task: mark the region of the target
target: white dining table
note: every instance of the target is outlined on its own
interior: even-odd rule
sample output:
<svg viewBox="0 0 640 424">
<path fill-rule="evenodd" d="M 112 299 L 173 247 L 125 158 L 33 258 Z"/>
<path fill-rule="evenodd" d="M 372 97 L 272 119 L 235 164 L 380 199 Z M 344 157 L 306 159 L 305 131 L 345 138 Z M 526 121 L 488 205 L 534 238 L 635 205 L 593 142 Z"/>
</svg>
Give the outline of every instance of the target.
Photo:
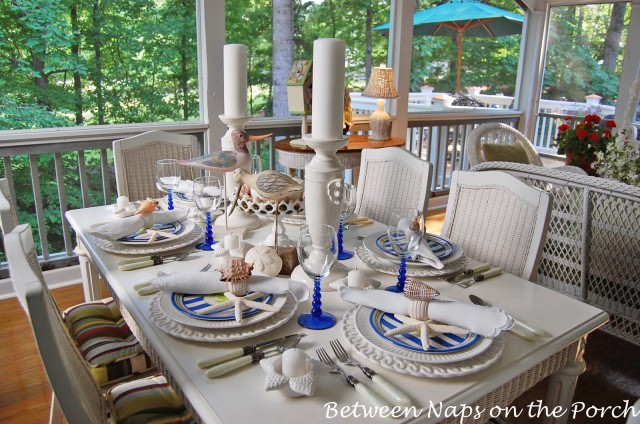
<svg viewBox="0 0 640 424">
<path fill-rule="evenodd" d="M 319 376 L 315 395 L 308 397 L 288 398 L 278 391 L 264 391 L 266 373 L 256 363 L 220 378 L 209 379 L 196 364 L 199 360 L 222 354 L 232 349 L 295 333 L 306 333 L 298 347 L 315 359 L 315 349 L 323 347 L 330 353 L 329 340 L 338 339 L 349 348 L 341 329 L 341 319 L 354 305 L 342 300 L 336 291 L 322 293 L 322 308 L 338 317 L 338 325 L 326 330 L 309 330 L 297 325 L 297 315 L 310 310 L 310 301 L 300 303 L 294 317 L 279 328 L 251 339 L 216 343 L 185 340 L 165 333 L 147 317 L 153 296 L 140 296 L 132 289 L 135 284 L 147 281 L 159 272 L 194 271 L 213 261 L 213 252 L 197 251 L 184 260 L 131 271 L 119 271 L 117 262 L 127 256 L 102 251 L 88 231 L 92 225 L 115 218 L 104 206 L 67 211 L 66 216 L 95 266 L 120 304 L 124 317 L 146 350 L 201 423 L 318 423 L 327 421 L 350 422 L 479 422 L 474 416 L 478 413 L 485 419 L 546 376 L 553 374 L 545 399 L 539 399 L 542 404 L 567 409 L 555 410 L 540 408 L 541 404 L 525 409 L 521 414 L 536 414 L 534 422 L 565 422 L 571 418 L 571 405 L 576 379 L 584 370 L 583 352 L 587 335 L 607 322 L 609 316 L 601 310 L 512 275 L 504 274 L 464 289 L 436 278 L 422 278 L 448 298 L 470 303 L 467 295 L 475 294 L 544 330 L 547 336 L 529 342 L 509 332 L 504 333 L 504 351 L 495 363 L 478 372 L 451 378 L 430 378 L 407 375 L 382 367 L 351 350 L 353 356 L 408 393 L 421 415 L 415 418 L 412 410 L 406 418 L 366 417 L 375 410 L 337 373 Z M 357 268 L 386 285 L 395 284 L 396 277 L 369 269 L 355 256 L 342 263 L 351 269 Z M 364 236 L 386 230 L 378 223 L 345 230 L 345 248 L 354 246 L 356 234 Z M 247 241 L 257 243 L 264 240 L 271 227 L 271 221 L 265 219 L 265 226 L 245 234 Z M 372 388 L 371 382 L 356 367 L 343 367 L 347 371 Z M 299 226 L 285 225 L 289 239 L 296 240 Z M 471 418 L 461 421 L 461 415 L 471 414 Z"/>
</svg>

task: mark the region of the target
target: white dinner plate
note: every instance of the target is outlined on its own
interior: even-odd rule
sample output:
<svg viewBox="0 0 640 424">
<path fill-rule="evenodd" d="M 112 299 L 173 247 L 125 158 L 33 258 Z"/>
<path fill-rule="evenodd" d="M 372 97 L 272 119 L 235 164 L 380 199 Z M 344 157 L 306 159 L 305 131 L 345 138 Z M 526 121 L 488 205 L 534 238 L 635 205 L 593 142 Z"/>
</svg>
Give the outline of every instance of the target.
<svg viewBox="0 0 640 424">
<path fill-rule="evenodd" d="M 148 229 L 143 228 L 136 232 L 127 236 L 122 237 L 116 240 L 122 244 L 138 245 L 146 244 L 147 245 L 163 243 L 181 238 L 187 231 L 186 225 L 176 220 L 175 222 L 162 224 L 156 224 Z M 154 238 L 152 238 L 155 231 L 157 233 Z"/>
<path fill-rule="evenodd" d="M 256 313 L 244 316 L 241 322 L 237 323 L 234 318 L 223 320 L 205 320 L 194 317 L 184 313 L 177 308 L 172 301 L 174 293 L 162 292 L 159 301 L 159 306 L 164 313 L 170 318 L 178 322 L 192 327 L 214 329 L 229 329 L 251 325 L 264 320 L 272 316 L 283 307 L 287 299 L 285 295 L 272 295 L 270 304 L 278 309 L 275 312 L 257 310 Z"/>
<path fill-rule="evenodd" d="M 360 261 L 361 261 L 368 267 L 383 273 L 394 275 L 398 276 L 399 265 L 389 260 L 378 257 L 376 257 L 361 244 L 357 243 L 354 247 L 354 252 Z M 410 277 L 433 277 L 447 275 L 454 273 L 464 268 L 467 261 L 466 257 L 463 253 L 458 259 L 445 263 L 443 268 L 439 270 L 429 266 L 425 267 L 417 267 L 407 266 L 406 275 Z"/>
<path fill-rule="evenodd" d="M 105 238 L 99 237 L 94 237 L 97 245 L 104 250 L 112 253 L 130 255 L 145 255 L 169 252 L 198 242 L 203 237 L 204 231 L 202 228 L 191 221 L 185 222 L 185 230 L 183 236 L 179 239 L 167 241 L 166 243 L 154 244 L 147 244 L 129 245 Z"/>
<path fill-rule="evenodd" d="M 468 349 L 450 353 L 436 354 L 422 353 L 400 348 L 393 344 L 378 337 L 369 324 L 370 308 L 358 305 L 346 312 L 342 320 L 342 332 L 346 340 L 357 353 L 372 362 L 390 370 L 419 377 L 446 378 L 461 376 L 477 372 L 486 368 L 498 361 L 504 351 L 504 339 L 503 335 L 493 338 L 481 338 L 481 341 Z M 470 350 L 480 348 L 485 350 L 471 354 Z M 383 346 L 381 343 L 389 343 Z"/>
<path fill-rule="evenodd" d="M 163 331 L 175 337 L 190 340 L 204 342 L 223 342 L 246 339 L 260 335 L 273 330 L 287 323 L 295 314 L 298 304 L 292 294 L 288 293 L 285 294 L 286 299 L 284 304 L 278 312 L 263 320 L 246 326 L 230 328 L 199 328 L 181 323 L 173 319 L 166 314 L 160 306 L 160 299 L 163 293 L 159 293 L 154 296 L 149 306 L 148 316 L 151 321 Z"/>
<path fill-rule="evenodd" d="M 464 253 L 462 248 L 458 245 L 446 239 L 436 235 L 431 234 L 427 234 L 430 246 L 438 258 L 445 264 L 453 262 L 459 259 Z M 380 247 L 381 243 L 384 244 L 388 243 L 388 235 L 384 232 L 379 232 L 366 237 L 363 241 L 363 246 L 375 257 L 384 259 L 398 265 L 400 264 L 400 260 L 395 253 L 390 253 L 390 245 L 384 251 Z M 407 267 L 430 267 L 430 265 L 422 262 L 409 259 L 407 262 Z"/>
</svg>

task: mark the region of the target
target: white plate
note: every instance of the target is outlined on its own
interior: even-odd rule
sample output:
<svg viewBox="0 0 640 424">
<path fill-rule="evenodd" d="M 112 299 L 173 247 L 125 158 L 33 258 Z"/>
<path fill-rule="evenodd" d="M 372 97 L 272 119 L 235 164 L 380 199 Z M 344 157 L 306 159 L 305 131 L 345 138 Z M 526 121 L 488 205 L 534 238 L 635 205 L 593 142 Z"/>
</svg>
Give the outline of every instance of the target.
<svg viewBox="0 0 640 424">
<path fill-rule="evenodd" d="M 362 242 L 363 246 L 375 257 L 387 260 L 399 265 L 401 260 L 395 255 L 390 254 L 382 250 L 378 247 L 376 242 L 378 238 L 385 235 L 387 233 L 381 232 L 367 236 Z M 453 252 L 444 259 L 440 258 L 443 263 L 446 264 L 456 261 L 464 254 L 463 249 L 458 245 L 439 236 L 430 235 L 444 240 L 452 246 L 453 246 Z M 430 267 L 430 265 L 419 261 L 409 260 L 407 262 L 407 267 Z"/>
<path fill-rule="evenodd" d="M 431 364 L 451 363 L 471 358 L 485 351 L 492 343 L 492 338 L 481 337 L 474 343 L 470 345 L 466 348 L 449 352 L 429 352 L 406 349 L 395 344 L 386 338 L 379 335 L 371 325 L 370 321 L 372 309 L 368 307 L 360 307 L 355 311 L 353 324 L 363 338 L 369 342 L 375 347 L 393 355 L 412 361 Z"/>
<path fill-rule="evenodd" d="M 357 311 L 362 306 L 357 306 L 347 311 L 342 320 L 342 329 L 343 335 L 352 348 L 365 359 L 390 370 L 419 377 L 446 378 L 468 375 L 484 369 L 498 361 L 504 349 L 504 339 L 502 335 L 492 339 L 490 345 L 482 352 L 470 358 L 448 363 L 427 363 L 405 358 L 384 350 L 375 346 L 358 331 L 355 318 Z M 368 321 L 368 313 L 365 313 Z"/>
<path fill-rule="evenodd" d="M 184 223 L 177 221 L 176 222 L 164 224 L 156 224 L 150 229 L 142 229 L 135 233 L 128 236 L 121 237 L 117 241 L 123 244 L 132 245 L 149 245 L 163 243 L 182 238 L 184 235 L 193 230 L 192 226 L 195 225 L 192 221 L 187 221 Z M 154 230 L 158 233 L 156 239 L 152 240 L 149 230 Z M 166 236 L 171 234 L 173 237 Z"/>
<path fill-rule="evenodd" d="M 169 251 L 181 248 L 200 241 L 204 233 L 203 229 L 198 225 L 193 224 L 190 220 L 193 225 L 190 232 L 186 232 L 181 238 L 156 245 L 151 244 L 135 245 L 129 245 L 105 238 L 95 237 L 96 244 L 104 250 L 112 253 L 130 255 L 144 255 L 169 252 Z"/>
<path fill-rule="evenodd" d="M 287 293 L 285 303 L 278 312 L 264 320 L 253 324 L 241 327 L 225 329 L 212 329 L 198 328 L 183 324 L 174 320 L 166 314 L 160 306 L 160 301 L 161 293 L 157 293 L 151 301 L 149 308 L 148 315 L 150 320 L 163 331 L 175 337 L 189 340 L 207 342 L 223 342 L 246 339 L 260 335 L 270 331 L 283 325 L 291 319 L 295 314 L 298 305 L 292 294 Z"/>
<path fill-rule="evenodd" d="M 369 267 L 383 273 L 397 275 L 399 268 L 397 264 L 387 260 L 374 257 L 361 243 L 354 246 L 354 252 L 360 261 Z M 412 277 L 426 277 L 448 275 L 462 269 L 466 264 L 467 260 L 464 254 L 461 257 L 454 261 L 446 263 L 443 268 L 439 270 L 431 267 L 413 267 L 407 266 L 406 275 Z"/>
<path fill-rule="evenodd" d="M 172 293 L 162 292 L 159 301 L 159 306 L 166 315 L 175 321 L 193 327 L 215 329 L 227 329 L 241 327 L 251 325 L 269 318 L 277 312 L 261 311 L 249 316 L 243 318 L 241 322 L 237 323 L 234 319 L 228 320 L 222 320 L 210 321 L 198 319 L 188 316 L 176 309 L 171 300 Z M 274 295 L 272 305 L 280 310 L 284 305 L 287 299 L 285 295 Z"/>
</svg>

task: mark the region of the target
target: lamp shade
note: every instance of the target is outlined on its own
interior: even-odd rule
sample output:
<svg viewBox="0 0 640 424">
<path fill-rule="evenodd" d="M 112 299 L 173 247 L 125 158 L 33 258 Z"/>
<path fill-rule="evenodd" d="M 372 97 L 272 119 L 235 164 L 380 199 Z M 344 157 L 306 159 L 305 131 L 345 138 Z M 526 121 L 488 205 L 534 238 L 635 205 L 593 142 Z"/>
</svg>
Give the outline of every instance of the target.
<svg viewBox="0 0 640 424">
<path fill-rule="evenodd" d="M 395 98 L 399 97 L 395 87 L 395 83 L 393 73 L 393 68 L 388 68 L 383 65 L 380 67 L 374 67 L 369 81 L 362 95 L 363 96 L 377 98 Z"/>
</svg>

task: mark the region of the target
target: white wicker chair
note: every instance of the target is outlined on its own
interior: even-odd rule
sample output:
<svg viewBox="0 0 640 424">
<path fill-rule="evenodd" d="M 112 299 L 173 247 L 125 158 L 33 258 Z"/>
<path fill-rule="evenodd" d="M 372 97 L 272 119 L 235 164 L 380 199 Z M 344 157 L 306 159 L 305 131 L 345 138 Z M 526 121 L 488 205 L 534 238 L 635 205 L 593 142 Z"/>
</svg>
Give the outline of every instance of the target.
<svg viewBox="0 0 640 424">
<path fill-rule="evenodd" d="M 470 166 L 472 167 L 487 161 L 484 156 L 482 148 L 482 144 L 499 144 L 510 145 L 519 142 L 525 151 L 530 164 L 543 167 L 543 163 L 533 145 L 526 136 L 511 126 L 501 123 L 486 123 L 478 126 L 469 133 L 468 140 L 468 154 Z M 573 172 L 579 174 L 586 175 L 586 172 L 580 168 L 572 166 L 561 166 L 556 169 L 568 172 Z"/>
<path fill-rule="evenodd" d="M 355 212 L 361 215 L 369 217 L 379 222 L 387 223 L 392 210 L 398 208 L 415 208 L 426 214 L 431 186 L 432 168 L 431 164 L 417 157 L 405 149 L 397 147 L 388 147 L 377 149 L 364 149 L 361 156 L 360 171 L 357 189 L 357 204 Z"/>
<path fill-rule="evenodd" d="M 184 135 L 158 131 L 151 131 L 131 137 L 113 141 L 113 149 L 117 191 L 119 196 L 127 196 L 131 201 L 144 199 L 148 197 L 159 198 L 164 194 L 156 187 L 156 162 L 161 159 L 188 159 L 199 156 L 197 137 L 189 135 Z M 182 167 L 182 179 L 193 179 L 193 168 L 187 167 Z"/>
<path fill-rule="evenodd" d="M 36 256 L 31 229 L 28 224 L 18 225 L 12 232 L 5 234 L 5 245 L 13 284 L 20 293 L 30 320 L 37 344 L 48 377 L 53 390 L 50 422 L 61 422 L 61 411 L 70 424 L 80 424 L 107 423 L 117 412 L 109 406 L 113 402 L 109 397 L 110 390 L 127 385 L 138 387 L 145 384 L 145 378 L 111 387 L 105 399 L 102 388 L 98 386 L 86 362 L 69 333 L 65 322 L 53 298 L 44 281 Z M 159 381 L 165 381 L 162 376 Z"/>
<path fill-rule="evenodd" d="M 500 266 L 504 271 L 534 282 L 546 235 L 552 204 L 552 195 L 531 187 L 514 177 L 502 172 L 478 173 L 462 171 L 455 171 L 453 175 L 442 235 L 460 245 L 468 256 L 481 262 L 489 262 L 494 266 Z"/>
<path fill-rule="evenodd" d="M 538 272 L 537 283 L 588 303 L 609 313 L 610 321 L 602 330 L 640 346 L 640 187 L 635 187 L 609 179 L 579 175 L 535 166 L 504 162 L 487 162 L 474 167 L 473 171 L 501 170 L 517 177 L 527 184 L 553 193 L 554 202 L 548 234 Z"/>
<path fill-rule="evenodd" d="M 13 230 L 18 225 L 18 221 L 16 209 L 13 204 L 12 198 L 8 182 L 4 177 L 0 181 L 0 226 L 3 233 L 7 233 Z"/>
</svg>

